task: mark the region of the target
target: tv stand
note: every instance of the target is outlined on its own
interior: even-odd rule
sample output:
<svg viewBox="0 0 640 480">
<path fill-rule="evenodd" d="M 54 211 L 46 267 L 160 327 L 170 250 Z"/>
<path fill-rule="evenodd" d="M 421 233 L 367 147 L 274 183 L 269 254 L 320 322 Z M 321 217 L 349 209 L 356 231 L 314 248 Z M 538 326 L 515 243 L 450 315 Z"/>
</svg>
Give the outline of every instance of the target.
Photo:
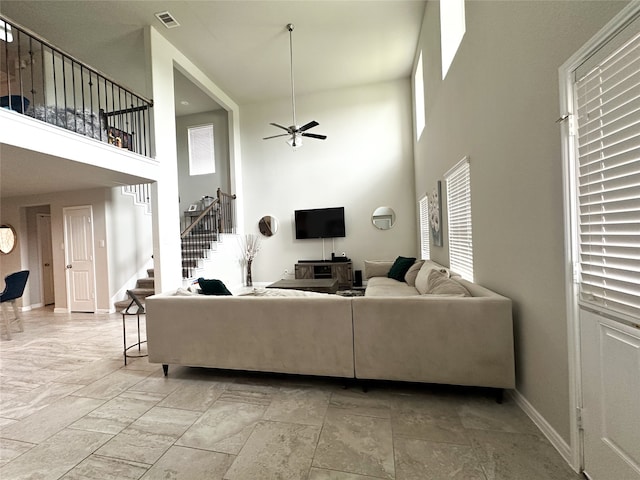
<svg viewBox="0 0 640 480">
<path fill-rule="evenodd" d="M 295 279 L 314 279 L 329 278 L 338 279 L 338 289 L 351 289 L 353 285 L 352 268 L 352 261 L 333 262 L 330 260 L 299 260 L 295 267 Z"/>
</svg>

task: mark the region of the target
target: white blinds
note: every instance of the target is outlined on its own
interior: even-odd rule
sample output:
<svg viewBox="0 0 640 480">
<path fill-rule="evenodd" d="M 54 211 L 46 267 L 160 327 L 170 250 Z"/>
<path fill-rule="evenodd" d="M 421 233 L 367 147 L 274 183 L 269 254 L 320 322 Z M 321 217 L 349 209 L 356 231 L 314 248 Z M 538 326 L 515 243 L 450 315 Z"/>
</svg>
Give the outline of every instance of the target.
<svg viewBox="0 0 640 480">
<path fill-rule="evenodd" d="M 447 190 L 448 227 L 450 269 L 454 272 L 459 274 L 465 279 L 473 282 L 473 252 L 472 235 L 470 166 L 468 157 L 465 157 L 445 175 Z"/>
<path fill-rule="evenodd" d="M 577 171 L 579 222 L 580 272 L 580 301 L 640 318 L 640 34 L 638 34 L 604 60 L 574 85 L 577 117 Z"/>
<path fill-rule="evenodd" d="M 188 138 L 190 175 L 198 175 L 215 173 L 214 140 L 214 131 L 212 123 L 207 125 L 197 126 L 188 128 Z"/>
<path fill-rule="evenodd" d="M 428 202 L 428 196 L 426 195 L 419 200 L 419 210 L 420 216 L 419 220 L 420 224 L 420 231 L 421 253 L 421 259 L 426 260 L 430 259 L 429 223 Z"/>
</svg>

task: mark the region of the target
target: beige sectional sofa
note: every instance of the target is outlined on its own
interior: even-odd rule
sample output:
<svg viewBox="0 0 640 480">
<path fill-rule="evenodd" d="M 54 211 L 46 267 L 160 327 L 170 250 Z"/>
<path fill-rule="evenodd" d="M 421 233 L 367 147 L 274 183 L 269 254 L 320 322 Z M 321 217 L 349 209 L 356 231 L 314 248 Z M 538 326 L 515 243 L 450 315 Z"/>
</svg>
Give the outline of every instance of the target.
<svg viewBox="0 0 640 480">
<path fill-rule="evenodd" d="M 430 270 L 444 270 L 446 278 L 450 275 L 441 265 L 427 261 L 421 267 L 414 283 L 409 284 L 388 278 L 383 274 L 389 270 L 392 262 L 365 262 L 365 273 L 368 283 L 365 297 L 352 298 L 355 376 L 360 379 L 379 379 L 505 388 L 515 388 L 512 305 L 510 300 L 476 284 L 455 277 L 451 280 L 463 286 L 472 296 L 462 298 L 459 293 L 429 294 L 426 290 Z"/>
<path fill-rule="evenodd" d="M 368 281 L 365 297 L 353 297 L 292 291 L 290 298 L 285 290 L 262 296 L 225 296 L 158 294 L 147 298 L 147 331 L 149 362 L 163 364 L 166 375 L 169 364 L 218 368 L 365 379 L 378 379 L 505 388 L 515 387 L 511 301 L 476 284 L 456 279 L 472 296 L 421 293 L 430 271 L 444 268 L 432 262 L 416 265 L 413 272 L 417 285 L 387 278 L 386 273 L 393 262 L 366 262 L 365 271 Z"/>
</svg>

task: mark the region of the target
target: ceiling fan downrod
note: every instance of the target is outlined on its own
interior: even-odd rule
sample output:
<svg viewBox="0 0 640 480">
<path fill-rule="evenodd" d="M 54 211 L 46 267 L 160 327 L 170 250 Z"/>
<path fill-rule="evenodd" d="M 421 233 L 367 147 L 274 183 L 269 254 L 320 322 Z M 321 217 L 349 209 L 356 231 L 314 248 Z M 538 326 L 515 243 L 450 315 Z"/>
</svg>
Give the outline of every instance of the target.
<svg viewBox="0 0 640 480">
<path fill-rule="evenodd" d="M 292 33 L 294 29 L 294 25 L 290 22 L 286 27 L 289 32 L 290 54 L 290 75 L 292 95 L 292 107 L 293 121 L 292 125 L 297 128 L 295 108 L 295 86 L 294 79 L 293 56 L 293 46 Z"/>
</svg>

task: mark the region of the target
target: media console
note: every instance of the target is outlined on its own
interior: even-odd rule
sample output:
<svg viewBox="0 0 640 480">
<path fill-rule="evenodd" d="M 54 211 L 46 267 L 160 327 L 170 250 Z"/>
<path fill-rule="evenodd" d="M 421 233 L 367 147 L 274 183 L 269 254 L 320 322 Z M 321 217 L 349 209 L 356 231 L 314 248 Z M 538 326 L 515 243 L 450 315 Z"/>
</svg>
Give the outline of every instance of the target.
<svg viewBox="0 0 640 480">
<path fill-rule="evenodd" d="M 352 262 L 348 261 L 343 261 L 333 262 L 329 260 L 299 260 L 295 267 L 295 279 L 338 279 L 338 289 L 351 289 L 353 285 L 352 266 Z"/>
</svg>

